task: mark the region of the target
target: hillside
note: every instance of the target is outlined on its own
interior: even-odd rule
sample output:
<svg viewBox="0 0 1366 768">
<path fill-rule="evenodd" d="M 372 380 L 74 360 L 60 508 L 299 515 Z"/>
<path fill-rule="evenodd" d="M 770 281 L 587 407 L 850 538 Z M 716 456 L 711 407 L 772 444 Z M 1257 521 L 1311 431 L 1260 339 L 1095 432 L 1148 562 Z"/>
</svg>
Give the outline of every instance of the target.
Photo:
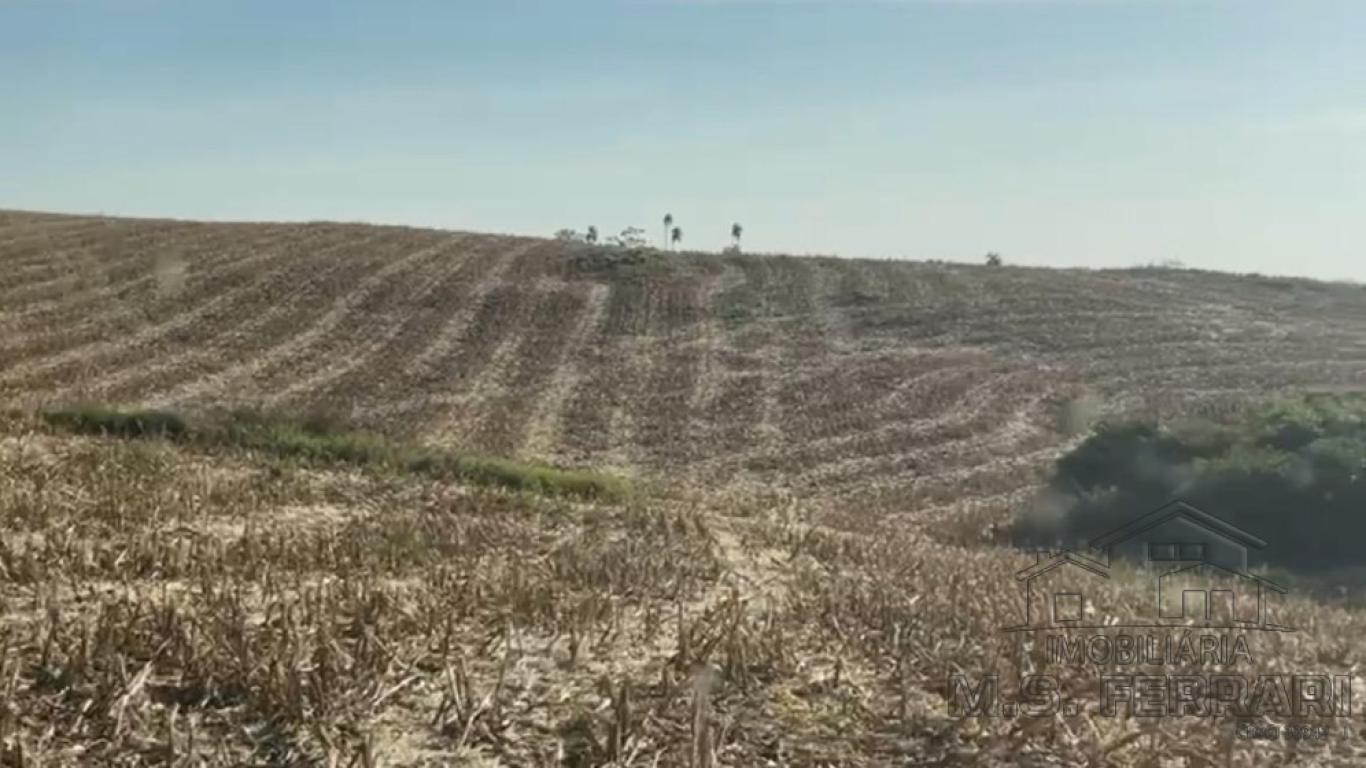
<svg viewBox="0 0 1366 768">
<path fill-rule="evenodd" d="M 1169 412 L 1222 407 L 1287 387 L 1333 387 L 1366 384 L 1366 288 L 1316 282 L 1158 269 L 1088 271 L 741 255 L 620 253 L 540 239 L 351 224 L 227 224 L 59 216 L 0 212 L 0 404 L 25 405 L 83 400 L 189 408 L 240 404 L 292 413 L 328 414 L 419 440 L 466 449 L 730 486 L 761 485 L 849 500 L 893 499 L 900 510 L 945 504 L 963 495 L 1002 498 L 1029 485 L 1069 437 L 1058 425 L 1077 398 L 1090 409 Z"/>
<path fill-rule="evenodd" d="M 1366 386 L 1366 290 L 1355 286 L 1157 269 L 1098 272 L 744 255 L 629 253 L 536 239 L 347 224 L 216 224 L 0 213 L 0 765 L 649 766 L 1156 765 L 1225 766 L 1362 764 L 1360 712 L 1306 742 L 1243 739 L 1244 716 L 1103 717 L 1088 710 L 1021 718 L 954 714 L 951 675 L 1019 677 L 1058 668 L 1059 702 L 1095 703 L 1109 666 L 1053 664 L 1004 629 L 1028 616 L 1016 574 L 1036 561 L 989 536 L 1099 414 L 1225 411 L 1279 390 Z M 1279 617 L 1305 632 L 1258 634 L 1242 675 L 1334 674 L 1366 664 L 1363 612 L 1291 594 Z M 1117 568 L 1096 597 L 1135 615 L 1152 601 L 1147 582 Z M 61 405 L 83 401 L 169 408 L 153 430 L 150 415 Z M 1121 674 L 1206 673 L 1203 659 L 1171 668 L 1120 667 Z M 566 472 L 529 463 L 540 460 L 583 468 Z"/>
</svg>

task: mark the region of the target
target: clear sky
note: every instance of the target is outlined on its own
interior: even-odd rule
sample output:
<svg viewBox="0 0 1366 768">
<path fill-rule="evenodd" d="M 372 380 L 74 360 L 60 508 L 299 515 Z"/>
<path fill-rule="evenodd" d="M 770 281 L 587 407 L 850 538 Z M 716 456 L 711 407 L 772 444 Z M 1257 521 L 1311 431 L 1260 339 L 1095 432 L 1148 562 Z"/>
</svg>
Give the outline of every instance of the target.
<svg viewBox="0 0 1366 768">
<path fill-rule="evenodd" d="M 744 223 L 749 250 L 978 261 L 991 249 L 1015 264 L 1122 266 L 1176 259 L 1197 267 L 1366 280 L 1366 0 L 751 0 L 343 1 L 299 0 L 0 0 L 0 207 L 224 219 L 333 219 L 424 224 L 539 235 L 595 224 L 606 234 L 634 224 L 656 237 L 666 210 L 679 219 L 688 246 L 713 250 L 725 245 L 732 220 Z"/>
</svg>

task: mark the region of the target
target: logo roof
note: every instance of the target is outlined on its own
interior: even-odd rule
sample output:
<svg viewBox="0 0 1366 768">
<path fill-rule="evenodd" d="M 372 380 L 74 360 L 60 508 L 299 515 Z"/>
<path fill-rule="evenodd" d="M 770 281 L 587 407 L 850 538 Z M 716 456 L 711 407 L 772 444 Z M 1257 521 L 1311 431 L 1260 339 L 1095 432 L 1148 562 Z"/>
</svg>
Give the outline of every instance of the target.
<svg viewBox="0 0 1366 768">
<path fill-rule="evenodd" d="M 1108 566 L 1097 560 L 1070 550 L 1063 550 L 1050 558 L 1018 572 L 1016 578 L 1021 581 L 1028 581 L 1065 564 L 1072 564 L 1105 578 L 1109 578 Z"/>
<path fill-rule="evenodd" d="M 1221 519 L 1203 511 L 1183 501 L 1176 500 L 1090 541 L 1092 547 L 1102 549 L 1132 538 L 1174 518 L 1180 517 L 1188 520 L 1203 528 L 1251 547 L 1262 548 L 1268 545 L 1265 541 Z"/>
</svg>

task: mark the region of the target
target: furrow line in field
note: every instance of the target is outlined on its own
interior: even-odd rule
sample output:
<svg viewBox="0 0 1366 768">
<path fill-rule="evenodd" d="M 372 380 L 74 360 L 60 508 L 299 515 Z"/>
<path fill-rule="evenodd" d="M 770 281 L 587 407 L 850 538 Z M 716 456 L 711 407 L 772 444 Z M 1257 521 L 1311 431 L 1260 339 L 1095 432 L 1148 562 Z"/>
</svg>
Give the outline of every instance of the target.
<svg viewBox="0 0 1366 768">
<path fill-rule="evenodd" d="M 633 449 L 633 463 L 655 467 L 678 466 L 687 463 L 692 454 L 691 406 L 696 396 L 704 356 L 708 351 L 703 342 L 703 325 L 711 296 L 707 289 L 715 284 L 691 278 L 662 286 L 663 290 L 652 301 L 660 307 L 649 329 L 649 354 L 641 368 L 640 390 L 628 400 L 628 416 L 631 432 L 626 438 Z"/>
<path fill-rule="evenodd" d="M 583 311 L 579 313 L 578 320 L 564 346 L 562 358 L 552 373 L 541 398 L 537 401 L 535 410 L 529 421 L 522 443 L 521 453 L 531 458 L 549 460 L 563 454 L 565 440 L 563 435 L 565 412 L 574 392 L 586 376 L 584 357 L 591 338 L 600 331 L 605 316 L 610 287 L 596 282 L 589 287 Z"/>
<path fill-rule="evenodd" d="M 765 346 L 769 339 L 769 309 L 766 304 L 770 270 L 765 262 L 748 258 L 731 257 L 722 259 L 722 278 L 710 300 L 708 315 L 719 320 L 721 337 L 712 357 L 708 384 L 696 403 L 699 424 L 696 431 L 705 457 L 694 464 L 694 469 L 705 473 L 715 481 L 728 472 L 737 468 L 737 457 L 753 448 L 764 419 L 765 379 L 774 365 L 765 358 Z"/>
<path fill-rule="evenodd" d="M 414 377 L 429 377 L 435 375 L 440 361 L 448 357 L 468 335 L 469 328 L 486 299 L 505 282 L 505 277 L 514 264 L 535 249 L 539 243 L 533 241 L 519 244 L 503 255 L 485 275 L 471 293 L 470 300 L 448 318 L 426 348 L 405 367 L 405 374 Z"/>
<path fill-rule="evenodd" d="M 623 284 L 616 283 L 605 286 L 607 290 L 601 321 L 594 325 L 581 347 L 581 357 L 577 362 L 581 375 L 576 377 L 559 419 L 561 451 L 574 463 L 600 462 L 608 449 L 610 424 L 619 401 L 626 398 L 621 384 L 627 360 L 622 351 L 624 336 L 614 330 L 614 320 L 624 302 L 622 298 Z"/>
<path fill-rule="evenodd" d="M 12 382 L 25 380 L 75 364 L 93 365 L 92 359 L 126 350 L 144 347 L 193 324 L 217 311 L 220 305 L 229 304 L 244 292 L 250 290 L 252 283 L 220 292 L 162 322 L 142 327 L 128 337 L 113 340 L 105 339 L 88 343 L 11 367 L 0 374 L 0 382 Z M 264 251 L 235 263 L 234 267 L 253 266 L 259 263 L 279 258 L 279 253 Z M 258 278 L 255 285 L 275 275 L 273 273 L 265 278 Z"/>
<path fill-rule="evenodd" d="M 424 438 L 430 443 L 465 448 L 478 447 L 473 442 L 481 414 L 477 412 L 476 404 L 489 397 L 510 366 L 514 365 L 530 318 L 540 297 L 537 292 L 527 287 L 502 286 L 487 295 L 479 312 L 472 321 L 463 343 L 454 378 L 448 380 L 453 385 L 445 394 L 435 399 L 438 406 L 434 415 L 434 427 L 424 431 Z"/>
<path fill-rule="evenodd" d="M 72 228 L 78 228 L 100 220 L 93 217 L 63 217 L 59 218 L 33 215 L 0 215 L 0 250 L 16 242 L 33 237 L 40 237 Z"/>
<path fill-rule="evenodd" d="M 98 235 L 106 234 L 111 230 L 125 229 L 131 231 L 137 228 L 130 226 L 120 226 L 112 222 L 97 220 L 81 220 L 56 230 L 44 229 L 24 235 L 11 236 L 0 244 L 0 263 L 5 265 L 5 280 L 0 282 L 0 286 L 8 287 L 14 277 L 48 268 L 51 257 L 59 251 L 88 246 L 99 240 Z"/>
<path fill-rule="evenodd" d="M 458 268 L 445 272 L 434 291 L 413 306 L 403 309 L 403 315 L 393 323 L 400 328 L 397 335 L 372 353 L 365 352 L 365 364 L 353 370 L 345 377 L 331 382 L 308 399 L 310 406 L 326 413 L 349 413 L 357 422 L 381 431 L 409 435 L 418 410 L 430 397 L 429 383 L 409 376 L 404 369 L 430 342 L 433 329 L 441 326 L 454 308 L 467 304 L 486 274 L 500 262 L 500 254 L 487 249 L 488 242 L 481 238 L 471 243 Z"/>
<path fill-rule="evenodd" d="M 754 444 L 737 458 L 747 467 L 770 464 L 764 458 L 779 454 L 794 443 L 788 405 L 803 385 L 791 372 L 808 363 L 828 359 L 837 347 L 837 340 L 832 332 L 833 312 L 827 305 L 824 287 L 831 275 L 814 260 L 784 259 L 777 262 L 788 269 L 784 272 L 776 272 L 768 284 L 772 295 L 768 302 L 783 309 L 782 315 L 788 318 L 782 328 L 774 329 L 764 345 L 762 355 L 765 371 L 761 381 L 761 414 Z"/>
<path fill-rule="evenodd" d="M 864 457 L 842 457 L 804 473 L 801 477 L 802 483 L 820 487 L 838 487 L 877 478 L 941 472 L 940 465 L 980 449 L 993 456 L 1018 454 L 1021 445 L 1031 440 L 1047 438 L 1050 444 L 1058 441 L 1049 430 L 1039 425 L 1043 415 L 1038 410 L 1051 392 L 1046 390 L 1034 395 L 1010 410 L 1009 416 L 1004 418 L 997 412 L 979 414 L 980 421 L 971 421 L 961 426 L 965 436 L 920 445 L 910 450 Z M 925 436 L 933 439 L 936 435 L 932 432 Z"/>
<path fill-rule="evenodd" d="M 470 259 L 466 257 L 453 267 L 442 262 L 440 271 L 419 283 L 412 294 L 403 297 L 399 308 L 402 314 L 385 323 L 365 318 L 373 337 L 362 341 L 348 350 L 344 356 L 334 356 L 326 365 L 300 378 L 283 390 L 264 398 L 263 404 L 270 407 L 287 402 L 294 402 L 337 386 L 357 371 L 366 368 L 374 358 L 391 349 L 396 341 L 414 326 L 420 325 L 418 307 L 452 281 L 461 278 L 463 267 L 468 266 Z M 362 398 L 368 380 L 360 376 L 345 381 L 354 399 Z M 455 235 L 437 247 L 437 257 L 464 243 L 467 236 Z"/>
<path fill-rule="evenodd" d="M 582 284 L 570 284 L 544 279 L 535 289 L 536 305 L 528 321 L 528 330 L 509 359 L 513 362 L 482 381 L 484 386 L 471 394 L 471 412 L 477 416 L 470 428 L 471 444 L 493 455 L 513 455 L 519 449 L 529 421 L 543 392 L 562 363 L 576 331 L 575 318 L 584 316 L 588 289 Z"/>
<path fill-rule="evenodd" d="M 1010 492 L 1028 486 L 1037 488 L 1046 482 L 1049 469 L 1057 458 L 1066 452 L 1068 444 L 1063 441 L 1038 447 L 1026 447 L 1022 452 L 988 457 L 982 461 L 958 466 L 929 474 L 893 476 L 878 486 L 878 490 L 900 500 L 905 507 L 930 507 L 951 504 L 967 498 L 979 498 Z M 871 484 L 865 481 L 823 489 L 836 499 L 855 498 L 872 490 Z"/>
<path fill-rule="evenodd" d="M 713 311 L 717 297 L 726 287 L 728 280 L 724 269 L 705 279 L 699 289 L 699 303 L 700 311 L 694 343 L 697 348 L 695 375 L 680 416 L 682 423 L 676 425 L 675 443 L 685 452 L 677 458 L 686 466 L 693 466 L 708 456 L 710 447 L 707 443 L 706 405 L 721 392 L 723 372 L 719 359 L 727 342 L 725 330 Z"/>
<path fill-rule="evenodd" d="M 287 401 L 297 402 L 300 395 L 308 396 L 307 382 L 315 376 L 325 377 L 330 369 L 347 361 L 374 336 L 401 325 L 412 309 L 412 296 L 434 286 L 449 265 L 444 252 L 449 245 L 445 240 L 425 235 L 405 235 L 399 246 L 405 251 L 430 245 L 435 248 L 423 260 L 393 279 L 385 281 L 370 292 L 322 336 L 300 351 L 288 366 L 278 366 L 253 378 L 250 386 L 255 402 L 272 407 Z M 451 244 L 464 236 L 449 236 Z M 279 396 L 286 392 L 290 393 L 284 399 Z"/>
<path fill-rule="evenodd" d="M 156 227 L 120 227 L 115 232 L 88 236 L 76 244 L 55 251 L 43 251 L 30 266 L 12 273 L 0 289 L 13 304 L 40 309 L 65 303 L 70 291 L 85 292 L 122 284 L 127 268 L 148 262 L 153 257 L 146 250 L 161 251 L 189 236 L 192 241 L 202 230 L 201 226 L 168 224 Z M 22 274 L 25 279 L 16 279 Z"/>
<path fill-rule="evenodd" d="M 513 304 L 519 293 L 508 279 L 515 265 L 530 255 L 536 246 L 536 242 L 522 242 L 498 255 L 467 293 L 459 307 L 440 325 L 440 329 L 419 353 L 406 362 L 402 369 L 402 375 L 416 394 L 378 404 L 366 413 L 367 421 L 379 422 L 402 431 L 421 434 L 430 433 L 439 416 L 460 399 L 458 391 L 468 375 L 484 364 L 493 344 L 508 329 L 507 324 L 496 321 L 503 305 Z"/>
<path fill-rule="evenodd" d="M 883 412 L 877 416 L 878 427 L 839 429 L 834 436 L 823 438 L 810 438 L 766 459 L 769 463 L 797 471 L 804 471 L 828 461 L 830 456 L 857 457 L 879 452 L 881 447 L 898 440 L 918 439 L 933 430 L 970 421 L 979 411 L 983 398 L 1001 386 L 1000 375 L 977 369 L 940 369 L 916 378 L 914 393 L 920 397 L 914 405 L 901 412 Z M 973 385 L 967 382 L 984 377 L 983 381 Z M 815 421 L 820 411 L 810 417 Z M 824 431 L 835 431 L 824 425 Z"/>
<path fill-rule="evenodd" d="M 294 286 L 312 279 L 325 278 L 346 266 L 342 259 L 320 259 L 347 247 L 354 247 L 355 242 L 349 239 L 309 253 L 307 259 L 289 254 L 284 255 L 287 265 L 256 278 L 249 288 L 238 293 L 231 302 L 221 305 L 217 313 L 225 322 L 205 322 L 175 340 L 175 352 L 163 351 L 151 357 L 126 361 L 124 366 L 96 381 L 85 390 L 91 399 L 142 400 L 164 391 L 187 379 L 228 365 L 235 349 L 254 347 L 272 339 L 267 329 L 300 312 L 298 302 L 285 298 L 277 300 L 272 295 L 282 286 Z M 57 397 L 71 397 L 75 387 L 65 387 L 57 391 Z"/>
<path fill-rule="evenodd" d="M 78 344 L 107 336 L 111 331 L 132 332 L 147 321 L 149 310 L 154 310 L 156 294 L 148 295 L 168 277 L 190 285 L 200 283 L 206 266 L 212 270 L 220 262 L 274 243 L 281 238 L 278 230 L 264 237 L 233 248 L 234 239 L 224 234 L 196 237 L 191 233 L 189 245 L 182 245 L 182 238 L 173 238 L 157 243 L 155 249 L 103 271 L 94 285 L 56 299 L 28 305 L 9 319 L 8 324 L 15 326 L 10 338 L 0 348 L 12 348 L 55 337 Z M 250 266 L 256 261 L 248 255 L 239 265 Z M 219 285 L 209 286 L 208 296 L 219 289 Z M 195 264 L 195 257 L 208 254 L 204 261 Z M 73 314 L 80 318 L 72 323 L 66 317 Z M 112 305 L 112 311 L 96 312 Z M 53 345 L 38 344 L 47 350 Z M 24 331 L 42 327 L 44 331 Z M 121 276 L 110 282 L 115 273 Z"/>
<path fill-rule="evenodd" d="M 222 393 L 229 389 L 242 389 L 267 372 L 291 363 L 335 329 L 361 304 L 388 281 L 439 252 L 440 245 L 421 248 L 373 267 L 367 275 L 354 284 L 345 286 L 323 313 L 293 335 L 263 350 L 253 356 L 214 373 L 182 384 L 160 398 L 167 401 L 180 402 L 199 400 L 209 393 Z M 391 233 L 381 233 L 389 235 L 385 254 L 400 247 L 402 241 Z"/>
</svg>

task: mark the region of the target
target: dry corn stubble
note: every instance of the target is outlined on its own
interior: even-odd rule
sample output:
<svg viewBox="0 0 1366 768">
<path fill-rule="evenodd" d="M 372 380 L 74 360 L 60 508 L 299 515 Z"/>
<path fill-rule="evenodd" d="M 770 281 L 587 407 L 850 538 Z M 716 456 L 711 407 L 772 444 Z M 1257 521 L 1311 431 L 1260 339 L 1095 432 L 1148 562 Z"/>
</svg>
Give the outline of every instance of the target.
<svg viewBox="0 0 1366 768">
<path fill-rule="evenodd" d="M 249 235 L 294 244 L 262 259 L 261 269 L 310 274 L 297 260 L 319 257 L 340 262 L 309 285 L 241 289 L 202 316 L 168 293 L 146 319 L 119 302 L 119 286 L 153 286 L 161 258 L 122 260 L 144 223 L 80 229 L 80 253 L 0 286 L 0 315 L 30 371 L 81 369 L 65 388 L 97 390 L 108 375 L 131 403 L 171 392 L 211 407 L 240 394 L 224 384 L 252 370 L 263 340 L 236 333 L 270 305 L 271 376 L 285 378 L 290 350 L 303 350 L 318 389 L 291 393 L 300 411 L 341 402 L 364 422 L 404 433 L 468 434 L 500 450 L 595 464 L 616 460 L 658 492 L 618 502 L 541 497 L 363 466 L 303 465 L 257 453 L 52 435 L 6 413 L 0 443 L 0 761 L 8 764 L 245 765 L 869 765 L 940 764 L 1145 765 L 1153 753 L 1183 765 L 1359 765 L 1359 742 L 1272 744 L 1230 740 L 1228 723 L 1175 717 L 1154 727 L 1084 716 L 1017 722 L 948 718 L 944 683 L 951 672 L 1023 674 L 1039 661 L 996 631 L 1020 610 L 1009 584 L 1014 562 L 983 533 L 1074 437 L 1068 398 L 1093 397 L 1103 409 L 1178 411 L 1211 408 L 1284 387 L 1352 385 L 1364 377 L 1362 295 L 1349 287 L 1166 271 L 1097 273 L 919 264 L 682 255 L 664 260 L 487 237 L 458 240 L 450 256 L 421 250 L 443 237 L 409 230 L 308 224 Z M 1259 655 L 1261 669 L 1352 668 L 1361 662 L 1357 613 L 1293 601 L 1293 621 L 1310 630 Z M 32 220 L 17 214 L 0 228 L 0 257 L 32 267 Z M 238 230 L 181 228 L 165 256 L 238 237 Z M 53 290 L 99 260 L 118 281 L 86 286 L 62 302 Z M 52 385 L 36 374 L 2 386 L 3 403 L 26 403 Z M 416 383 L 384 346 L 391 341 L 432 363 Z M 1096 674 L 1080 669 L 1063 681 L 1068 697 L 1091 695 Z M 185 289 L 211 300 L 217 289 L 187 260 Z M 118 370 L 76 365 L 73 351 L 90 345 Z M 355 348 L 364 355 L 343 370 L 327 363 Z M 565 296 L 594 298 L 537 303 L 548 285 Z M 1133 586 L 1115 582 L 1114 600 L 1137 601 Z M 172 365 L 139 374 L 143 353 Z M 119 324 L 75 322 L 90 310 Z M 214 339 L 215 358 L 195 354 L 201 340 Z M 416 295 L 426 308 L 415 316 L 403 302 Z"/>
</svg>

